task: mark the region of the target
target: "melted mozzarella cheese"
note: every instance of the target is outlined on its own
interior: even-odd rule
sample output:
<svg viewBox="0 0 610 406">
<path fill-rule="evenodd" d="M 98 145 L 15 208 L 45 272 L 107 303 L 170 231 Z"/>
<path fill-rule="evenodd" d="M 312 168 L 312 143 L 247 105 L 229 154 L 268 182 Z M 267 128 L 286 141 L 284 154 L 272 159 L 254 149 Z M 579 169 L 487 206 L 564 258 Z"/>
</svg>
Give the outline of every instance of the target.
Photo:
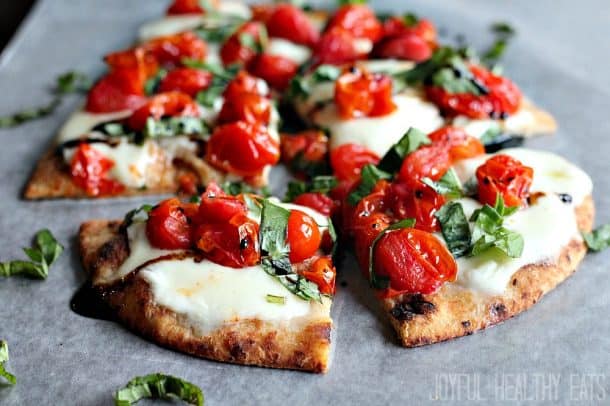
<svg viewBox="0 0 610 406">
<path fill-rule="evenodd" d="M 284 57 L 292 61 L 298 65 L 300 65 L 307 61 L 311 56 L 311 51 L 309 48 L 281 38 L 272 38 L 269 41 L 268 48 L 264 51 L 269 54 Z"/>
<path fill-rule="evenodd" d="M 473 119 L 463 116 L 458 116 L 453 119 L 452 125 L 462 128 L 470 135 L 479 139 L 487 130 L 499 130 L 508 134 L 520 134 L 527 135 L 532 133 L 532 127 L 535 123 L 535 118 L 532 111 L 521 109 L 504 120 L 482 119 Z"/>
<path fill-rule="evenodd" d="M 522 210 L 505 219 L 505 227 L 522 235 L 524 240 L 524 249 L 520 258 L 510 258 L 498 250 L 492 249 L 473 257 L 462 257 L 457 260 L 458 266 L 458 275 L 455 283 L 469 289 L 492 295 L 502 294 L 505 290 L 514 274 L 524 266 L 532 264 L 543 264 L 548 261 L 554 262 L 558 257 L 562 249 L 574 239 L 580 239 L 573 207 L 564 203 L 555 195 L 548 195 L 538 199 L 534 205 Z M 470 204 L 464 204 L 465 214 L 469 217 L 474 209 L 481 206 L 469 198 Z"/>
<path fill-rule="evenodd" d="M 436 107 L 417 96 L 404 93 L 393 96 L 393 100 L 396 105 L 396 110 L 390 114 L 378 117 L 365 117 L 345 120 L 340 118 L 334 104 L 329 104 L 315 115 L 313 121 L 319 126 L 326 129 L 330 132 L 330 144 L 331 150 L 341 145 L 351 143 L 362 145 L 380 156 L 384 155 L 405 133 L 409 128 L 414 127 L 428 133 L 442 126 L 443 120 Z"/>
<path fill-rule="evenodd" d="M 469 135 L 473 137 L 480 138 L 489 130 L 501 130 L 502 126 L 500 121 L 496 120 L 488 119 L 471 119 L 467 117 L 463 116 L 458 116 L 453 119 L 451 125 L 461 128 Z"/>
<path fill-rule="evenodd" d="M 73 113 L 63 125 L 59 131 L 56 141 L 59 144 L 75 139 L 77 139 L 90 132 L 91 129 L 102 123 L 118 120 L 128 117 L 132 112 L 129 110 L 101 114 L 88 112 L 84 110 L 80 110 Z"/>
<path fill-rule="evenodd" d="M 534 176 L 530 192 L 564 193 L 572 195 L 572 205 L 579 205 L 592 191 L 592 182 L 589 176 L 581 169 L 559 156 L 549 152 L 520 148 L 503 149 L 497 154 L 506 154 L 517 159 L 534 170 Z M 465 182 L 475 174 L 476 169 L 492 155 L 485 155 L 480 157 L 460 161 L 454 167 L 461 181 Z"/>
</svg>

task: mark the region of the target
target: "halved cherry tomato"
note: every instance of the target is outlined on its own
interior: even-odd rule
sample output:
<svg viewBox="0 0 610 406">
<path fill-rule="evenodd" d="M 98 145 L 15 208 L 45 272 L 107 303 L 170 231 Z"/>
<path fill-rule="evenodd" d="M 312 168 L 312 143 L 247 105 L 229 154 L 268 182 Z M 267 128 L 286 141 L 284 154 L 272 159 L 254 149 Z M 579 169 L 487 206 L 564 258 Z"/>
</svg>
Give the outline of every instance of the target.
<svg viewBox="0 0 610 406">
<path fill-rule="evenodd" d="M 453 257 L 442 242 L 432 234 L 424 231 L 413 229 L 401 229 L 387 233 L 377 242 L 374 252 L 374 267 L 376 275 L 389 277 L 390 283 L 389 287 L 397 293 L 414 293 L 429 294 L 434 292 L 445 282 L 455 280 L 457 273 L 457 265 Z"/>
<path fill-rule="evenodd" d="M 258 50 L 251 48 L 251 44 L 247 43 L 244 38 L 248 37 L 255 42 L 260 42 L 260 34 L 263 27 L 261 23 L 257 22 L 247 22 L 240 27 L 236 32 L 229 37 L 221 47 L 220 54 L 223 64 L 226 66 L 234 64 L 239 64 L 248 65 L 256 56 Z"/>
<path fill-rule="evenodd" d="M 134 110 L 143 105 L 146 101 L 143 87 L 144 85 L 138 70 L 126 69 L 119 69 L 109 73 L 100 79 L 91 89 L 88 94 L 85 110 L 94 113 L 106 113 L 124 110 Z"/>
<path fill-rule="evenodd" d="M 177 116 L 198 117 L 200 114 L 198 105 L 191 97 L 186 94 L 179 92 L 169 92 L 158 94 L 149 99 L 147 103 L 135 111 L 127 120 L 129 127 L 135 130 L 141 130 L 145 128 L 147 119 L 151 117 L 157 120 L 165 116 Z"/>
<path fill-rule="evenodd" d="M 301 158 L 308 162 L 319 162 L 326 159 L 328 151 L 328 137 L 323 132 L 315 130 L 308 130 L 295 134 L 281 134 L 281 156 L 284 163 L 289 164 L 300 156 Z"/>
<path fill-rule="evenodd" d="M 213 76 L 210 72 L 204 71 L 197 69 L 184 67 L 186 68 L 177 68 L 170 71 L 160 82 L 158 91 L 162 93 L 164 92 L 177 91 L 187 94 L 192 97 L 195 97 L 197 93 L 209 87 L 211 83 Z"/>
<path fill-rule="evenodd" d="M 198 60 L 204 60 L 207 53 L 207 44 L 193 32 L 187 31 L 181 33 L 159 37 L 140 45 L 150 51 L 162 65 L 170 65 L 177 66 L 181 65 L 182 59 L 187 58 Z"/>
<path fill-rule="evenodd" d="M 507 78 L 499 76 L 484 68 L 476 65 L 470 65 L 469 69 L 472 73 L 477 81 L 486 89 L 486 93 L 480 95 L 476 95 L 471 93 L 449 93 L 441 87 L 435 86 L 426 86 L 426 95 L 430 100 L 439 106 L 443 113 L 449 116 L 464 115 L 471 118 L 485 118 L 502 119 L 516 112 L 520 105 L 522 97 L 521 93 L 517 86 Z"/>
<path fill-rule="evenodd" d="M 290 81 L 295 75 L 298 69 L 298 65 L 290 59 L 282 56 L 263 53 L 257 56 L 250 65 L 249 70 L 252 74 L 263 79 L 273 88 L 279 90 L 283 90 L 289 85 Z"/>
<path fill-rule="evenodd" d="M 382 26 L 372 10 L 368 6 L 360 4 L 353 4 L 340 7 L 330 21 L 326 30 L 331 30 L 337 27 L 341 28 L 350 32 L 357 38 L 365 38 L 375 42 L 382 36 Z"/>
<path fill-rule="evenodd" d="M 275 165 L 279 159 L 279 144 L 270 134 L 267 128 L 261 125 L 239 121 L 234 123 L 224 125 L 216 128 L 208 142 L 206 158 L 211 164 L 226 171 L 243 176 L 254 176 L 260 174 L 266 165 Z"/>
<path fill-rule="evenodd" d="M 319 40 L 319 32 L 306 15 L 300 8 L 288 3 L 281 3 L 276 6 L 266 22 L 267 31 L 271 37 L 283 38 L 295 43 L 311 47 Z"/>
<path fill-rule="evenodd" d="M 322 240 L 322 237 L 318 226 L 313 218 L 300 210 L 292 210 L 288 218 L 287 229 L 287 241 L 290 247 L 290 251 L 289 258 L 292 263 L 297 263 L 309 258 L 314 255 L 319 248 Z"/>
<path fill-rule="evenodd" d="M 228 84 L 223 93 L 224 99 L 237 100 L 243 93 L 255 93 L 266 97 L 267 93 L 262 91 L 268 89 L 261 89 L 260 80 L 245 71 L 240 71 Z"/>
<path fill-rule="evenodd" d="M 243 93 L 238 99 L 226 98 L 217 119 L 218 123 L 228 123 L 238 121 L 243 121 L 253 123 L 267 124 L 270 122 L 272 106 L 270 100 L 256 93 Z"/>
<path fill-rule="evenodd" d="M 477 168 L 476 173 L 478 184 L 478 197 L 480 202 L 494 206 L 497 196 L 502 195 L 505 205 L 511 207 L 524 205 L 528 196 L 533 177 L 533 168 L 524 165 L 518 160 L 507 155 L 502 154 L 493 156 L 482 165 Z"/>
<path fill-rule="evenodd" d="M 259 225 L 254 221 L 243 214 L 236 214 L 226 222 L 213 224 L 207 223 L 196 226 L 193 236 L 197 248 L 204 252 L 207 259 L 215 263 L 225 266 L 236 268 L 241 268 L 258 264 L 260 261 L 260 254 L 258 237 L 259 229 Z"/>
<path fill-rule="evenodd" d="M 335 292 L 336 270 L 333 265 L 331 257 L 320 257 L 306 270 L 299 273 L 308 280 L 316 284 L 322 294 L 333 295 Z"/>
<path fill-rule="evenodd" d="M 460 128 L 447 126 L 448 127 L 443 127 L 429 134 L 428 137 L 433 143 L 438 144 L 449 145 L 449 150 L 450 160 L 455 161 L 475 157 L 485 153 L 485 149 L 480 140 L 467 134 L 464 130 Z"/>
<path fill-rule="evenodd" d="M 391 17 L 385 21 L 383 25 L 383 34 L 384 38 L 392 37 L 407 34 L 412 34 L 417 36 L 425 41 L 431 49 L 435 49 L 437 46 L 437 35 L 436 30 L 432 22 L 427 19 L 420 19 L 413 25 L 407 25 L 405 18 L 397 17 Z"/>
<path fill-rule="evenodd" d="M 146 234 L 149 241 L 152 246 L 157 248 L 170 250 L 175 249 L 189 249 L 191 245 L 189 221 L 182 207 L 182 203 L 176 198 L 172 198 L 163 201 L 153 208 L 149 214 L 146 226 Z"/>
<path fill-rule="evenodd" d="M 377 154 L 358 144 L 344 144 L 330 151 L 330 159 L 331 166 L 336 177 L 340 180 L 356 180 L 360 176 L 361 168 L 368 164 L 378 164 L 380 159 Z"/>
<path fill-rule="evenodd" d="M 435 180 L 440 179 L 447 171 L 451 167 L 451 162 L 449 154 L 449 146 L 439 143 L 435 143 L 428 145 L 424 145 L 408 155 L 403 161 L 398 177 L 400 181 L 410 184 L 419 184 L 419 180 L 425 177 Z"/>
<path fill-rule="evenodd" d="M 391 217 L 384 213 L 374 212 L 366 216 L 362 216 L 353 224 L 352 229 L 354 237 L 354 246 L 357 259 L 362 271 L 364 275 L 368 278 L 369 258 L 369 249 L 377 236 L 391 224 Z"/>
<path fill-rule="evenodd" d="M 416 222 L 414 227 L 418 229 L 430 232 L 439 231 L 439 225 L 435 214 L 441 208 L 445 202 L 444 197 L 436 192 L 430 187 L 422 183 L 417 184 L 413 183 L 406 184 L 406 183 L 395 182 L 390 187 L 387 197 L 388 201 L 387 204 L 392 209 L 394 216 L 399 219 L 410 218 L 414 218 Z"/>
<path fill-rule="evenodd" d="M 314 48 L 313 55 L 313 59 L 314 65 L 326 64 L 339 65 L 352 62 L 366 57 L 366 53 L 362 52 L 357 48 L 354 35 L 344 29 L 336 27 L 324 33 Z"/>
<path fill-rule="evenodd" d="M 247 208 L 244 202 L 237 197 L 228 195 L 215 183 L 210 183 L 202 195 L 197 214 L 194 219 L 197 224 L 207 223 L 211 224 L 228 222 L 231 218 L 238 214 L 247 215 Z"/>
<path fill-rule="evenodd" d="M 115 163 L 87 143 L 81 143 L 76 150 L 70 164 L 70 172 L 72 177 L 72 181 L 79 187 L 85 190 L 88 196 L 92 196 L 113 195 L 121 192 L 125 189 L 122 184 L 108 177 L 108 173 Z"/>
<path fill-rule="evenodd" d="M 393 58 L 417 62 L 421 62 L 430 58 L 432 54 L 432 50 L 428 43 L 419 36 L 411 33 L 405 33 L 384 39 L 375 46 L 372 53 L 377 57 L 382 58 Z"/>
<path fill-rule="evenodd" d="M 334 100 L 340 116 L 344 119 L 367 116 L 380 116 L 389 114 L 397 108 L 392 99 L 392 80 L 389 76 L 379 73 L 370 73 L 362 68 L 352 67 L 338 78 L 335 84 Z"/>
<path fill-rule="evenodd" d="M 304 193 L 298 196 L 294 199 L 293 203 L 311 208 L 326 216 L 330 216 L 332 212 L 335 207 L 335 203 L 333 199 L 321 193 L 315 192 L 307 192 L 309 193 Z"/>
<path fill-rule="evenodd" d="M 154 75 L 158 70 L 159 64 L 154 55 L 142 47 L 135 47 L 127 50 L 119 51 L 108 54 L 104 57 L 104 60 L 113 71 L 125 69 L 136 71 L 140 74 L 139 81 L 143 84 L 145 80 Z"/>
<path fill-rule="evenodd" d="M 174 0 L 168 9 L 167 12 L 168 15 L 193 14 L 204 14 L 205 11 L 201 5 L 203 3 L 199 0 Z M 215 5 L 216 1 L 215 0 L 211 0 L 211 4 Z"/>
</svg>

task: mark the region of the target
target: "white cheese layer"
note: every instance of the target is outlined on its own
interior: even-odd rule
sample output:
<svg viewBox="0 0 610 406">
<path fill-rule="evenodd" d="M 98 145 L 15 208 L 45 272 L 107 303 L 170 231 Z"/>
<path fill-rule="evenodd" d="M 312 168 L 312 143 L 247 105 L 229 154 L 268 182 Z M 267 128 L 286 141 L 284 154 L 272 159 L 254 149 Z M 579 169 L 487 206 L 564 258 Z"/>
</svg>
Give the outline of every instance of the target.
<svg viewBox="0 0 610 406">
<path fill-rule="evenodd" d="M 79 138 L 90 131 L 94 127 L 102 123 L 123 119 L 131 115 L 131 111 L 129 110 L 107 113 L 91 113 L 84 110 L 78 110 L 72 114 L 60 129 L 56 140 L 58 145 L 59 144 L 75 139 Z"/>
<path fill-rule="evenodd" d="M 563 203 L 557 195 L 550 194 L 538 199 L 534 205 L 522 210 L 505 219 L 504 226 L 508 229 L 516 232 L 522 235 L 524 240 L 524 249 L 520 258 L 510 258 L 498 250 L 492 249 L 473 257 L 462 257 L 457 260 L 458 266 L 458 274 L 455 283 L 463 287 L 491 295 L 498 295 L 503 293 L 507 287 L 513 275 L 524 266 L 532 264 L 543 264 L 547 262 L 555 262 L 562 250 L 566 246 L 574 239 L 580 239 L 573 206 Z M 468 218 L 474 209 L 481 206 L 476 202 L 468 198 L 471 202 L 462 204 Z"/>
<path fill-rule="evenodd" d="M 531 111 L 525 109 L 521 109 L 504 120 L 482 119 L 473 119 L 463 116 L 458 116 L 453 119 L 451 124 L 457 127 L 463 128 L 468 134 L 479 139 L 487 130 L 499 130 L 507 134 L 526 135 L 532 134 L 532 127 L 535 122 L 535 117 Z"/>
<path fill-rule="evenodd" d="M 300 65 L 307 61 L 311 56 L 311 51 L 309 48 L 281 38 L 271 38 L 265 52 L 272 55 L 284 57 L 292 61 L 298 65 Z"/>
</svg>

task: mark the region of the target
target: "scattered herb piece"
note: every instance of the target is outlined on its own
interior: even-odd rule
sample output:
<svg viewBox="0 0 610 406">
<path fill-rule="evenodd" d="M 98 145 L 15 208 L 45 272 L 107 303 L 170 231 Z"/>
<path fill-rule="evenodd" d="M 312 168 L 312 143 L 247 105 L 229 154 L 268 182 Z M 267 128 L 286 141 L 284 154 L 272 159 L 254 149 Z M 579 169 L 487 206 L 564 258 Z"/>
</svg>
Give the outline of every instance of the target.
<svg viewBox="0 0 610 406">
<path fill-rule="evenodd" d="M 355 190 L 350 193 L 347 200 L 350 205 L 354 206 L 371 192 L 374 187 L 379 180 L 391 178 L 391 174 L 384 171 L 371 164 L 367 164 L 362 168 L 360 181 Z"/>
<path fill-rule="evenodd" d="M 269 191 L 266 187 L 260 188 L 262 189 L 255 188 L 246 183 L 242 181 L 225 181 L 221 186 L 224 192 L 230 195 L 234 196 L 242 194 L 253 194 L 260 195 L 266 197 L 270 195 Z"/>
<path fill-rule="evenodd" d="M 598 252 L 610 247 L 610 224 L 605 224 L 588 233 L 583 233 L 583 237 L 588 247 L 589 251 Z"/>
<path fill-rule="evenodd" d="M 389 226 L 378 234 L 376 238 L 373 241 L 369 249 L 369 270 L 368 268 L 369 279 L 371 286 L 377 289 L 386 289 L 389 285 L 389 280 L 387 277 L 376 275 L 374 271 L 374 251 L 377 243 L 386 233 L 397 230 L 407 228 L 412 228 L 415 224 L 415 219 L 411 218 L 407 218 L 397 222 Z"/>
<path fill-rule="evenodd" d="M 8 116 L 0 117 L 0 128 L 8 128 L 17 126 L 23 123 L 47 116 L 54 112 L 61 102 L 61 97 L 56 95 L 49 104 L 39 107 L 28 109 L 26 109 Z"/>
<path fill-rule="evenodd" d="M 33 247 L 22 249 L 31 261 L 20 260 L 16 260 L 0 263 L 0 275 L 5 277 L 19 275 L 35 279 L 45 279 L 48 275 L 49 269 L 61 254 L 64 248 L 55 238 L 48 229 L 44 229 L 37 232 L 35 238 Z"/>
<path fill-rule="evenodd" d="M 506 22 L 499 22 L 492 24 L 491 29 L 495 36 L 495 39 L 492 45 L 482 54 L 481 61 L 488 66 L 493 68 L 495 67 L 507 48 L 508 42 L 517 32 Z"/>
<path fill-rule="evenodd" d="M 266 297 L 266 301 L 270 303 L 284 305 L 286 301 L 286 297 L 284 296 L 280 296 L 269 294 L 267 294 Z"/>
<path fill-rule="evenodd" d="M 0 340 L 0 377 L 3 377 L 8 383 L 12 385 L 16 384 L 16 377 L 7 371 L 4 364 L 9 360 L 8 343 L 4 340 Z"/>
<path fill-rule="evenodd" d="M 413 27 L 418 24 L 420 20 L 418 16 L 415 14 L 411 12 L 404 14 L 402 19 L 406 26 L 411 27 Z"/>
<path fill-rule="evenodd" d="M 333 176 L 315 176 L 310 182 L 294 181 L 289 182 L 287 192 L 284 198 L 284 201 L 288 202 L 292 201 L 301 194 L 312 192 L 326 194 L 338 184 L 337 179 Z"/>
<path fill-rule="evenodd" d="M 142 222 L 148 220 L 148 214 L 152 210 L 154 206 L 149 204 L 145 204 L 137 208 L 132 210 L 128 212 L 125 216 L 123 221 L 122 226 L 125 229 L 135 222 Z"/>
<path fill-rule="evenodd" d="M 471 217 L 469 221 L 474 221 L 474 227 L 472 233 L 472 245 L 470 255 L 475 256 L 493 247 L 497 248 L 511 258 L 517 258 L 521 256 L 524 245 L 523 237 L 519 233 L 506 229 L 503 225 L 504 219 L 517 211 L 519 207 L 505 207 L 503 198 L 498 193 L 494 207 L 487 204 L 481 208 L 476 210 Z"/>
<path fill-rule="evenodd" d="M 458 198 L 463 195 L 462 186 L 460 181 L 455 171 L 451 167 L 438 181 L 434 181 L 427 177 L 422 179 L 423 183 L 429 186 L 433 189 L 439 194 L 451 198 Z"/>
<path fill-rule="evenodd" d="M 81 72 L 75 71 L 69 71 L 65 73 L 58 76 L 56 80 L 56 91 L 58 94 L 79 93 L 85 93 L 89 90 L 93 83 L 91 79 L 85 74 Z"/>
<path fill-rule="evenodd" d="M 305 74 L 296 76 L 291 80 L 288 92 L 288 97 L 292 99 L 304 99 L 310 96 L 312 87 L 317 84 L 335 81 L 340 76 L 341 72 L 340 68 L 330 65 L 321 65 L 309 75 Z"/>
<path fill-rule="evenodd" d="M 423 132 L 417 129 L 412 127 L 402 137 L 383 157 L 377 166 L 380 169 L 386 172 L 391 173 L 397 172 L 400 168 L 405 157 L 412 152 L 418 149 L 420 146 L 430 144 L 431 142 L 427 135 Z"/>
<path fill-rule="evenodd" d="M 192 405 L 201 406 L 204 404 L 204 396 L 200 388 L 191 383 L 176 377 L 159 373 L 134 378 L 128 382 L 126 386 L 118 390 L 115 394 L 115 405 L 120 406 L 129 406 L 145 398 L 172 400 L 178 399 Z"/>
<path fill-rule="evenodd" d="M 160 82 L 164 79 L 167 74 L 167 70 L 161 68 L 155 75 L 147 80 L 144 85 L 144 90 L 146 95 L 151 95 L 155 93 L 158 89 Z"/>
<path fill-rule="evenodd" d="M 471 245 L 471 234 L 468 220 L 464 213 L 462 204 L 456 201 L 452 201 L 445 204 L 435 215 L 440 224 L 443 236 L 449 250 L 456 259 L 467 254 Z"/>
<path fill-rule="evenodd" d="M 198 117 L 169 117 L 156 120 L 150 116 L 146 121 L 146 125 L 142 133 L 143 139 L 168 137 L 186 135 L 198 136 L 204 138 L 210 134 L 210 130 L 206 122 L 202 119 Z"/>
</svg>

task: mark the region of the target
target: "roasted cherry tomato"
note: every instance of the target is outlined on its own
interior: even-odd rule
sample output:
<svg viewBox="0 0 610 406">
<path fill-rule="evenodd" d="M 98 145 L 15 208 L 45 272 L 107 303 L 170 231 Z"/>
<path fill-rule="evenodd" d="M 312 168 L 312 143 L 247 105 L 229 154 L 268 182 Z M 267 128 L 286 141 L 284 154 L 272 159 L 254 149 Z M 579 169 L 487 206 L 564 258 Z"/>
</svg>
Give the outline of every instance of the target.
<svg viewBox="0 0 610 406">
<path fill-rule="evenodd" d="M 240 27 L 236 32 L 229 37 L 221 47 L 220 54 L 222 61 L 224 65 L 241 64 L 246 65 L 252 61 L 257 55 L 257 50 L 252 48 L 252 44 L 250 42 L 258 43 L 260 40 L 261 30 L 265 28 L 258 22 L 247 22 Z M 251 41 L 246 41 L 245 38 L 249 38 Z"/>
<path fill-rule="evenodd" d="M 438 221 L 435 215 L 445 202 L 444 197 L 436 192 L 430 187 L 422 183 L 418 184 L 411 183 L 407 184 L 403 183 L 393 183 L 390 187 L 387 197 L 388 201 L 388 206 L 392 209 L 393 215 L 399 219 L 412 218 L 416 220 L 415 228 L 430 232 L 439 231 L 439 226 Z"/>
<path fill-rule="evenodd" d="M 213 165 L 226 171 L 243 176 L 258 176 L 266 166 L 276 164 L 279 159 L 279 144 L 270 134 L 266 127 L 261 125 L 239 121 L 234 123 L 224 125 L 216 128 L 209 141 L 207 147 L 206 159 Z"/>
<path fill-rule="evenodd" d="M 419 184 L 419 180 L 425 177 L 435 180 L 439 180 L 447 171 L 451 167 L 451 162 L 449 156 L 449 146 L 442 144 L 433 143 L 429 145 L 424 145 L 408 155 L 403 161 L 398 177 L 400 181 L 410 184 Z"/>
<path fill-rule="evenodd" d="M 260 261 L 260 253 L 258 237 L 259 229 L 259 224 L 249 218 L 244 214 L 236 214 L 226 222 L 220 223 L 206 223 L 196 226 L 193 235 L 197 248 L 204 252 L 207 259 L 215 263 L 225 266 L 236 268 L 241 268 L 258 264 Z"/>
<path fill-rule="evenodd" d="M 450 158 L 453 161 L 471 158 L 481 155 L 485 153 L 485 148 L 479 139 L 468 135 L 463 129 L 455 127 L 451 127 L 443 127 L 429 134 L 428 137 L 433 143 L 438 144 L 448 145 Z"/>
<path fill-rule="evenodd" d="M 238 214 L 247 215 L 247 208 L 244 202 L 236 197 L 228 195 L 215 183 L 211 183 L 202 195 L 197 214 L 194 219 L 196 223 L 226 223 L 233 217 Z"/>
<path fill-rule="evenodd" d="M 374 270 L 377 275 L 388 277 L 390 282 L 389 288 L 398 293 L 414 293 L 429 294 L 434 292 L 445 282 L 455 280 L 457 273 L 457 265 L 453 257 L 442 242 L 432 234 L 424 231 L 413 229 L 401 229 L 384 234 L 377 243 L 374 250 Z"/>
<path fill-rule="evenodd" d="M 321 257 L 314 261 L 308 269 L 299 273 L 308 280 L 316 284 L 322 294 L 333 295 L 335 292 L 336 270 L 333 265 L 331 257 Z"/>
<path fill-rule="evenodd" d="M 348 119 L 356 117 L 371 116 L 381 116 L 386 115 L 394 111 L 396 107 L 392 100 L 392 80 L 389 76 L 379 73 L 370 73 L 360 68 L 352 67 L 338 78 L 335 84 L 334 100 L 341 118 Z"/>
<path fill-rule="evenodd" d="M 254 4 L 250 6 L 252 14 L 252 20 L 260 22 L 266 24 L 269 19 L 274 12 L 276 7 L 274 4 Z"/>
<path fill-rule="evenodd" d="M 268 124 L 270 120 L 272 108 L 270 100 L 265 97 L 255 93 L 243 93 L 237 98 L 226 98 L 224 102 L 221 110 L 218 116 L 218 123 L 228 123 L 238 121 L 243 121 L 253 123 Z"/>
<path fill-rule="evenodd" d="M 359 217 L 352 227 L 352 233 L 353 231 L 355 253 L 362 271 L 368 279 L 369 257 L 369 249 L 377 236 L 391 224 L 391 220 L 390 216 L 384 213 L 374 212 L 366 216 Z"/>
<path fill-rule="evenodd" d="M 257 56 L 250 65 L 249 70 L 252 74 L 263 79 L 273 88 L 282 91 L 289 85 L 290 81 L 295 75 L 298 69 L 298 65 L 290 59 L 282 56 L 274 55 L 264 53 Z"/>
<path fill-rule="evenodd" d="M 324 33 L 314 48 L 313 55 L 313 61 L 314 65 L 326 64 L 339 65 L 352 62 L 366 57 L 366 54 L 359 50 L 356 44 L 356 38 L 348 31 L 338 27 Z"/>
<path fill-rule="evenodd" d="M 368 164 L 378 164 L 380 159 L 377 154 L 358 144 L 344 144 L 330 151 L 330 159 L 331 166 L 336 177 L 340 180 L 357 180 L 363 167 Z"/>
<path fill-rule="evenodd" d="M 411 25 L 407 24 L 407 20 L 405 18 L 395 17 L 391 17 L 384 22 L 383 27 L 383 34 L 384 38 L 393 37 L 408 34 L 412 34 L 417 36 L 424 40 L 428 44 L 431 49 L 435 49 L 437 45 L 437 35 L 436 30 L 432 22 L 426 19 L 420 19 Z"/>
<path fill-rule="evenodd" d="M 179 193 L 187 195 L 195 195 L 197 192 L 198 179 L 196 175 L 190 172 L 188 172 L 180 175 L 178 179 L 179 187 Z"/>
<path fill-rule="evenodd" d="M 327 196 L 321 193 L 315 192 L 307 192 L 309 193 L 304 193 L 298 196 L 294 199 L 293 203 L 311 208 L 326 216 L 330 216 L 335 206 L 334 200 Z"/>
<path fill-rule="evenodd" d="M 313 218 L 302 211 L 296 210 L 292 210 L 288 218 L 287 229 L 287 241 L 290 247 L 290 251 L 289 258 L 292 263 L 296 263 L 301 262 L 313 256 L 320 247 L 322 239 L 321 233 L 318 226 Z"/>
<path fill-rule="evenodd" d="M 296 134 L 281 134 L 281 151 L 282 161 L 289 164 L 294 160 L 300 158 L 310 162 L 317 162 L 325 160 L 328 152 L 328 138 L 323 132 L 315 130 L 309 130 Z"/>
<path fill-rule="evenodd" d="M 121 192 L 125 189 L 122 184 L 108 177 L 109 170 L 114 166 L 114 162 L 92 147 L 90 144 L 82 143 L 76 150 L 74 155 L 71 160 L 70 171 L 74 183 L 81 188 L 90 196 L 114 195 Z"/>
<path fill-rule="evenodd" d="M 195 97 L 197 93 L 209 87 L 213 77 L 210 72 L 192 68 L 178 68 L 170 71 L 160 82 L 158 91 L 163 92 L 178 91 L 187 94 L 192 97 Z"/>
<path fill-rule="evenodd" d="M 161 249 L 173 250 L 174 249 L 189 249 L 191 245 L 189 220 L 182 207 L 182 203 L 176 198 L 172 198 L 163 201 L 156 206 L 150 211 L 146 225 L 146 234 L 151 246 Z"/>
<path fill-rule="evenodd" d="M 201 5 L 203 3 L 199 0 L 174 0 L 168 9 L 167 12 L 168 15 L 194 14 L 204 14 L 205 11 Z M 216 6 L 217 1 L 213 0 L 209 2 Z"/>
<path fill-rule="evenodd" d="M 237 100 L 243 93 L 255 93 L 264 96 L 268 95 L 268 89 L 262 89 L 260 85 L 262 81 L 244 71 L 240 71 L 233 80 L 230 81 L 223 93 L 224 99 Z"/>
<path fill-rule="evenodd" d="M 376 45 L 373 50 L 373 54 L 379 58 L 392 58 L 417 62 L 421 62 L 430 58 L 432 54 L 432 49 L 426 41 L 417 35 L 409 33 L 405 33 L 385 39 Z"/>
<path fill-rule="evenodd" d="M 119 69 L 109 73 L 100 79 L 91 89 L 88 94 L 85 110 L 94 113 L 106 113 L 124 110 L 134 110 L 143 105 L 146 101 L 144 94 L 144 85 L 138 70 L 126 69 Z"/>
<path fill-rule="evenodd" d="M 375 42 L 382 36 L 382 26 L 376 17 L 374 13 L 368 6 L 360 4 L 353 4 L 340 7 L 330 21 L 326 30 L 331 30 L 338 27 L 350 32 L 357 38 L 365 38 Z"/>
<path fill-rule="evenodd" d="M 139 46 L 152 53 L 161 65 L 180 66 L 183 58 L 199 60 L 204 60 L 207 53 L 207 44 L 193 32 L 187 31 L 186 32 L 155 38 Z"/>
<path fill-rule="evenodd" d="M 266 22 L 266 25 L 269 36 L 274 37 L 283 38 L 295 43 L 307 46 L 311 46 L 315 45 L 319 38 L 319 32 L 304 12 L 300 8 L 288 3 L 281 3 L 276 6 Z"/>
<path fill-rule="evenodd" d="M 484 90 L 483 94 L 477 95 L 470 93 L 450 93 L 446 91 L 441 87 L 435 86 L 426 86 L 426 95 L 430 100 L 439 106 L 443 113 L 449 116 L 464 115 L 468 117 L 477 119 L 490 118 L 496 119 L 505 118 L 509 115 L 514 114 L 518 109 L 520 105 L 522 97 L 521 92 L 513 82 L 504 77 L 496 75 L 484 68 L 473 64 L 469 68 L 475 78 Z"/>
<path fill-rule="evenodd" d="M 161 93 L 152 97 L 147 103 L 135 111 L 127 120 L 129 127 L 135 130 L 141 130 L 145 128 L 147 119 L 151 117 L 156 120 L 166 116 L 175 116 L 198 117 L 200 114 L 198 105 L 191 97 L 186 94 L 178 92 L 168 92 L 166 93 Z"/>
<path fill-rule="evenodd" d="M 505 205 L 511 207 L 524 205 L 528 196 L 533 177 L 533 168 L 524 165 L 518 160 L 507 155 L 502 154 L 493 156 L 482 165 L 477 168 L 476 173 L 478 184 L 478 191 L 479 201 L 484 204 L 488 204 L 494 206 L 497 196 L 501 195 L 504 200 Z"/>
<path fill-rule="evenodd" d="M 113 71 L 125 69 L 139 72 L 139 83 L 143 84 L 145 80 L 153 76 L 158 71 L 159 63 L 154 55 L 142 47 L 135 47 L 127 50 L 119 51 L 109 54 L 104 57 L 104 60 L 111 69 Z"/>
</svg>

